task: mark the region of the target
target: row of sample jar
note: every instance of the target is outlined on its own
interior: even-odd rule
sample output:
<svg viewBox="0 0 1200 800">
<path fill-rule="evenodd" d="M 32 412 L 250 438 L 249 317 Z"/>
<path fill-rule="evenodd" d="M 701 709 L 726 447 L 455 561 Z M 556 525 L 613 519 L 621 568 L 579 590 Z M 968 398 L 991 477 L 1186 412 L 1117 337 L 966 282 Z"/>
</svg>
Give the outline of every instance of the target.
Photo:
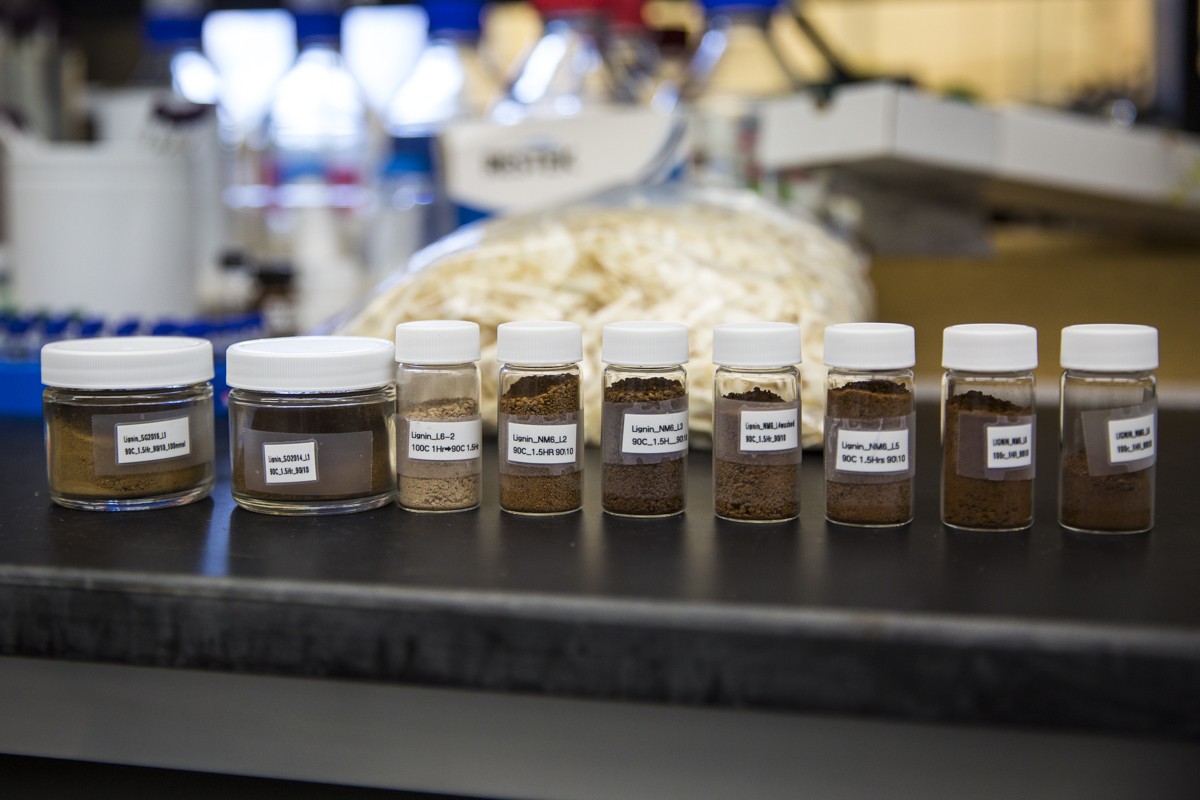
<svg viewBox="0 0 1200 800">
<path fill-rule="evenodd" d="M 480 505 L 483 450 L 479 382 L 479 328 L 469 321 L 424 321 L 399 324 L 394 341 L 357 337 L 296 337 L 239 342 L 227 351 L 233 498 L 245 509 L 269 514 L 330 514 L 372 509 L 393 501 L 411 511 L 450 512 Z M 97 510 L 142 509 L 182 504 L 206 497 L 214 485 L 211 344 L 177 336 L 53 342 L 42 351 L 51 498 L 67 507 Z M 1154 526 L 1157 330 L 1138 325 L 1076 325 L 1062 331 L 1060 523 L 1068 529 L 1104 532 L 1142 532 Z M 1033 369 L 1037 366 L 1037 332 L 1026 325 L 954 325 L 943 332 L 942 521 L 950 527 L 988 531 L 1019 530 L 1032 525 L 1036 445 Z M 834 523 L 871 527 L 899 526 L 912 521 L 915 465 L 914 332 L 910 326 L 882 323 L 832 325 L 825 330 L 826 396 L 825 439 L 826 517 Z M 721 518 L 744 521 L 789 521 L 800 512 L 800 331 L 796 325 L 757 321 L 714 328 L 713 510 Z M 654 518 L 682 513 L 687 499 L 689 341 L 687 326 L 665 322 L 619 322 L 603 329 L 602 508 L 610 514 Z M 582 331 L 571 322 L 512 322 L 499 325 L 498 471 L 500 508 L 518 514 L 560 514 L 580 510 L 583 498 Z"/>
</svg>

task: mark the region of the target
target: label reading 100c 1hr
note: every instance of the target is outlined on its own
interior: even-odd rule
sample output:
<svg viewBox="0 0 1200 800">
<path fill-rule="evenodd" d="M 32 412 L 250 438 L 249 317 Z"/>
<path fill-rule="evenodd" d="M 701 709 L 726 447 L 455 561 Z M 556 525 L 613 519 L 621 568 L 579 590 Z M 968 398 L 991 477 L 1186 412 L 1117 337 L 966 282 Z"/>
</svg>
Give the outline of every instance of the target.
<svg viewBox="0 0 1200 800">
<path fill-rule="evenodd" d="M 189 418 L 185 416 L 142 423 L 120 424 L 115 426 L 117 464 L 131 464 L 164 460 L 187 455 L 191 452 Z"/>
<path fill-rule="evenodd" d="M 312 440 L 307 441 L 263 444 L 264 479 L 266 484 L 281 484 L 314 482 L 318 480 L 317 465 L 317 443 Z"/>
<path fill-rule="evenodd" d="M 410 459 L 442 461 L 465 460 L 478 457 L 481 451 L 482 433 L 481 420 L 451 422 L 408 420 L 408 455 Z"/>
<path fill-rule="evenodd" d="M 1109 420 L 1107 424 L 1109 463 L 1116 464 L 1153 458 L 1155 454 L 1155 415 L 1147 415 L 1133 418 Z"/>
<path fill-rule="evenodd" d="M 632 455 L 664 454 L 688 450 L 688 411 L 660 414 L 623 414 L 622 453 Z"/>
<path fill-rule="evenodd" d="M 1033 461 L 1032 424 L 1021 424 L 1019 425 L 990 425 L 986 427 L 987 469 L 1012 469 L 1030 467 Z"/>
<path fill-rule="evenodd" d="M 508 422 L 507 429 L 506 455 L 509 462 L 535 464 L 554 464 L 575 463 L 576 457 L 577 423 L 540 425 Z"/>
<path fill-rule="evenodd" d="M 777 411 L 757 411 L 743 410 L 740 414 L 740 435 L 739 444 L 741 452 L 763 452 L 793 450 L 799 446 L 799 420 L 798 409 L 791 408 Z"/>
</svg>

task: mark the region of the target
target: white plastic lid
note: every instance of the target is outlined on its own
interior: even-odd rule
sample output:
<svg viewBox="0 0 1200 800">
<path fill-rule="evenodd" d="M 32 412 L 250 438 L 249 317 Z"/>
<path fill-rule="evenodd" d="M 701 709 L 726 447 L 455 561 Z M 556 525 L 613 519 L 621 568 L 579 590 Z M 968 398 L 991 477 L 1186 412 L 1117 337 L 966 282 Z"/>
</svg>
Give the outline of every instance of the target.
<svg viewBox="0 0 1200 800">
<path fill-rule="evenodd" d="M 647 321 L 612 322 L 605 325 L 602 332 L 602 361 L 608 364 L 624 366 L 669 366 L 683 364 L 689 360 L 688 329 L 686 325 L 669 322 Z"/>
<path fill-rule="evenodd" d="M 839 324 L 826 327 L 824 334 L 824 364 L 829 367 L 848 369 L 875 370 L 894 370 L 911 368 L 915 363 L 915 332 L 911 326 L 893 323 L 868 322 Z"/>
<path fill-rule="evenodd" d="M 209 341 L 197 338 L 164 336 L 133 336 L 83 339 L 55 342 L 45 345 L 41 352 L 41 375 L 43 384 L 56 387 L 101 390 L 148 389 L 190 385 L 210 380 L 214 376 L 212 347 Z"/>
<path fill-rule="evenodd" d="M 1011 324 L 965 324 L 948 327 L 943 331 L 943 368 L 985 372 L 1006 372 L 1032 370 L 1038 366 L 1037 330 L 1030 326 Z"/>
<path fill-rule="evenodd" d="M 230 387 L 265 392 L 332 392 L 361 390 L 385 385 L 393 381 L 394 344 L 384 339 L 347 336 L 300 336 L 252 340 L 234 344 L 227 349 L 227 382 Z"/>
<path fill-rule="evenodd" d="M 562 321 L 525 321 L 504 323 L 498 326 L 496 358 L 498 362 L 533 366 L 570 364 L 582 360 L 582 327 L 575 323 Z"/>
<path fill-rule="evenodd" d="M 1066 327 L 1062 330 L 1061 343 L 1061 364 L 1063 368 L 1099 371 L 1139 371 L 1156 369 L 1159 365 L 1157 329 L 1150 326 L 1126 324 L 1085 324 Z"/>
<path fill-rule="evenodd" d="M 802 363 L 801 332 L 798 325 L 778 322 L 727 323 L 713 329 L 713 363 L 722 366 L 754 368 L 782 367 Z"/>
<path fill-rule="evenodd" d="M 445 365 L 462 364 L 478 361 L 480 357 L 480 330 L 477 322 L 450 320 L 428 320 L 397 324 L 395 335 L 395 361 L 413 364 Z"/>
</svg>

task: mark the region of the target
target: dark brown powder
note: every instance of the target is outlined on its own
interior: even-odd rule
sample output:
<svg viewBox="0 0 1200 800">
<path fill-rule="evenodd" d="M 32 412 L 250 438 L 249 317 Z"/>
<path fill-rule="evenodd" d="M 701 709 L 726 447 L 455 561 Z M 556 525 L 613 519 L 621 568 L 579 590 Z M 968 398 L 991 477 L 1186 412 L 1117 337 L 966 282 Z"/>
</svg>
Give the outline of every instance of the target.
<svg viewBox="0 0 1200 800">
<path fill-rule="evenodd" d="M 686 499 L 686 453 L 680 457 L 643 464 L 603 463 L 602 468 L 602 486 L 603 508 L 610 513 L 639 516 L 653 516 L 675 514 L 684 510 Z M 685 396 L 686 390 L 683 382 L 659 376 L 624 378 L 605 388 L 603 402 L 626 404 L 667 401 Z M 621 416 L 617 413 L 611 421 L 607 419 L 603 437 L 606 441 L 620 441 L 623 433 Z"/>
<path fill-rule="evenodd" d="M 760 464 L 742 463 L 714 457 L 714 505 L 717 516 L 730 519 L 753 521 L 787 520 L 799 515 L 798 473 L 799 464 Z M 723 399 L 744 402 L 777 403 L 786 402 L 779 394 L 759 387 L 755 387 L 749 391 L 723 395 Z M 721 427 L 733 435 L 735 441 L 726 444 L 732 454 L 737 452 L 737 438 L 741 429 L 737 410 L 722 419 Z M 714 440 L 714 452 L 718 444 Z"/>
<path fill-rule="evenodd" d="M 1133 472 L 1102 476 L 1092 476 L 1089 471 L 1086 452 L 1080 451 L 1065 456 L 1062 463 L 1062 484 L 1061 523 L 1068 527 L 1089 531 L 1128 532 L 1148 530 L 1153 524 L 1153 467 Z"/>
<path fill-rule="evenodd" d="M 906 478 L 885 483 L 844 483 L 829 478 L 826 482 L 826 516 L 832 521 L 860 525 L 897 525 L 912 519 L 912 478 Z M 874 420 L 907 416 L 913 411 L 913 394 L 907 386 L 888 380 L 875 379 L 850 383 L 828 391 L 826 413 L 831 419 Z"/>
<path fill-rule="evenodd" d="M 947 399 L 943 447 L 943 518 L 947 524 L 968 528 L 991 529 L 1014 529 L 1028 526 L 1032 522 L 1033 480 L 989 480 L 958 475 L 957 460 L 960 438 L 961 419 L 965 414 L 983 417 L 1033 415 L 1032 407 L 1025 407 L 973 390 Z"/>
<path fill-rule="evenodd" d="M 136 473 L 96 474 L 95 451 L 116 453 L 115 429 L 111 427 L 100 431 L 93 431 L 93 418 L 98 415 L 124 415 L 137 412 L 135 408 L 128 406 L 82 406 L 53 403 L 45 406 L 45 423 L 53 431 L 48 452 L 49 469 L 55 493 L 67 498 L 85 501 L 120 500 L 165 496 L 186 492 L 213 479 L 214 467 L 211 461 L 172 469 Z"/>
<path fill-rule="evenodd" d="M 582 504 L 582 472 L 577 470 L 561 474 L 548 473 L 538 475 L 505 473 L 502 469 L 500 477 L 500 504 L 505 510 L 522 513 L 560 513 L 578 509 Z M 566 373 L 525 375 L 514 382 L 501 396 L 498 403 L 499 413 L 517 416 L 541 416 L 578 414 L 580 407 L 580 382 L 578 374 Z M 581 438 L 577 446 L 583 446 Z"/>
</svg>

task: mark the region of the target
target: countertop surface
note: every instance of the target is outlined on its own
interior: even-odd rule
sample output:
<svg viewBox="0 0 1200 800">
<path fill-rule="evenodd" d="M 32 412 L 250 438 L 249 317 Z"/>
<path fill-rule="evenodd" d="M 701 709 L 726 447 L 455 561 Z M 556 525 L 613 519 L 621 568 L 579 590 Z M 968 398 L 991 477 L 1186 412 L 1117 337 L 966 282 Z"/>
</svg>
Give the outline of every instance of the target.
<svg viewBox="0 0 1200 800">
<path fill-rule="evenodd" d="M 1053 410 L 1041 409 L 1035 528 L 1023 533 L 983 534 L 946 530 L 938 520 L 937 410 L 926 406 L 919 413 L 916 521 L 903 529 L 872 530 L 838 527 L 823 520 L 823 470 L 819 454 L 804 455 L 802 518 L 790 524 L 732 524 L 712 517 L 709 453 L 690 453 L 688 512 L 670 519 L 629 521 L 600 512 L 598 454 L 589 451 L 583 512 L 545 519 L 504 514 L 497 506 L 493 447 L 486 456 L 483 507 L 461 514 L 418 515 L 391 507 L 342 517 L 282 518 L 237 509 L 229 494 L 224 422 L 218 420 L 218 485 L 210 499 L 182 508 L 119 514 L 72 511 L 54 506 L 47 497 L 40 420 L 0 419 L 0 655 L 350 679 L 590 698 L 1101 731 L 1184 739 L 1200 739 L 1200 545 L 1194 448 L 1200 440 L 1200 413 L 1165 410 L 1161 415 L 1157 527 L 1145 536 L 1086 536 L 1063 531 L 1055 522 L 1056 421 Z"/>
</svg>

